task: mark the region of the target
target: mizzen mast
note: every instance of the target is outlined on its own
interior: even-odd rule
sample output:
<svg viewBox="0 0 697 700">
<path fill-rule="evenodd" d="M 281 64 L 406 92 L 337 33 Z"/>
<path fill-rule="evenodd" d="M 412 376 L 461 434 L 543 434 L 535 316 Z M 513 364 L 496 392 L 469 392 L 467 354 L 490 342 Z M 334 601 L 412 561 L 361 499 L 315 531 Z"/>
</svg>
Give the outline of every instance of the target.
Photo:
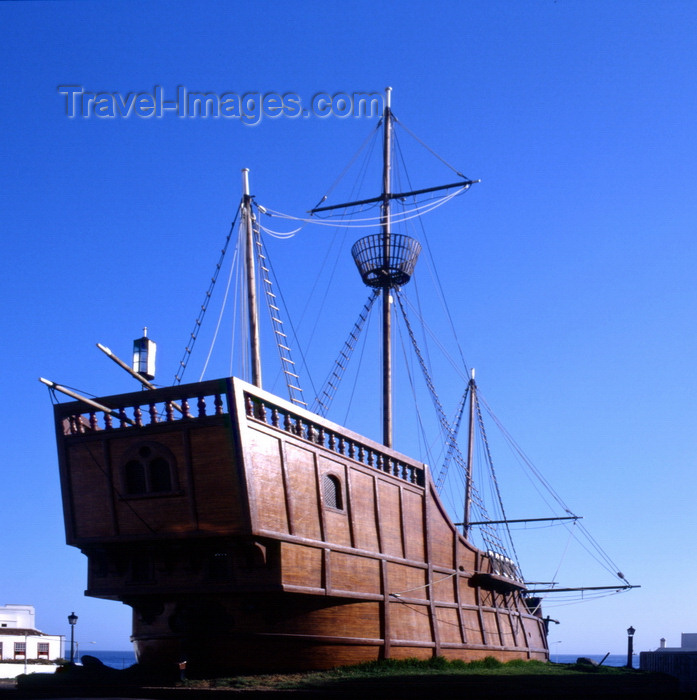
<svg viewBox="0 0 697 700">
<path fill-rule="evenodd" d="M 473 367 L 471 371 L 471 377 L 469 381 L 469 413 L 468 436 L 468 447 L 466 471 L 464 507 L 463 530 L 464 537 L 468 537 L 471 524 L 472 485 L 475 432 L 476 385 L 475 380 L 475 371 Z"/>
</svg>

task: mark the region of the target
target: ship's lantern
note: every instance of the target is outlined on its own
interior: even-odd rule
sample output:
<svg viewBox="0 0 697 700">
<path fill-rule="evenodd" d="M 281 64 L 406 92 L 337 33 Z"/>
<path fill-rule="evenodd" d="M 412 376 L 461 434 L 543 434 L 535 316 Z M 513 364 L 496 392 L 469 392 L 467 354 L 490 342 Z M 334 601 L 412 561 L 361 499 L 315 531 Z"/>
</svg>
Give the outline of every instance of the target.
<svg viewBox="0 0 697 700">
<path fill-rule="evenodd" d="M 132 369 L 146 379 L 153 380 L 155 376 L 156 343 L 147 337 L 147 328 L 144 328 L 143 337 L 135 340 L 133 346 L 133 358 Z"/>
</svg>

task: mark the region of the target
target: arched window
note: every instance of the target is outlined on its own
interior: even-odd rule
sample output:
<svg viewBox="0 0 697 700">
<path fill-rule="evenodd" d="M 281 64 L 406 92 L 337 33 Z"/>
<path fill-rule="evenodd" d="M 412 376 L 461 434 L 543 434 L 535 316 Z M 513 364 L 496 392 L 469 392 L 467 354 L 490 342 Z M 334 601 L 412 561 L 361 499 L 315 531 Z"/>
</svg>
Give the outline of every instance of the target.
<svg viewBox="0 0 697 700">
<path fill-rule="evenodd" d="M 172 492 L 175 488 L 175 459 L 169 450 L 163 446 L 155 443 L 148 443 L 140 445 L 129 452 L 122 471 L 124 487 L 126 495 L 132 495 L 164 494 Z"/>
<path fill-rule="evenodd" d="M 323 502 L 326 507 L 334 508 L 339 510 L 343 510 L 343 498 L 340 478 L 332 474 L 324 474 L 322 478 L 322 492 Z"/>
<path fill-rule="evenodd" d="M 124 470 L 125 474 L 126 494 L 146 493 L 147 489 L 145 473 L 145 467 L 140 460 L 131 460 L 126 463 Z"/>
<path fill-rule="evenodd" d="M 149 462 L 150 476 L 149 492 L 163 492 L 172 490 L 172 482 L 170 465 L 167 460 L 161 457 L 156 457 Z"/>
</svg>

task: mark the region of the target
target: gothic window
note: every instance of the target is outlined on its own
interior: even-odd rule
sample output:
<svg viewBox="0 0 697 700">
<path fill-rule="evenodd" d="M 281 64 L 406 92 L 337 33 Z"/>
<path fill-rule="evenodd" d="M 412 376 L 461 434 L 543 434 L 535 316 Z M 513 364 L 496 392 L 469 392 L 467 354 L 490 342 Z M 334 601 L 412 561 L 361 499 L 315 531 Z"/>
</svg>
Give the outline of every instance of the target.
<svg viewBox="0 0 697 700">
<path fill-rule="evenodd" d="M 169 450 L 163 446 L 155 443 L 147 443 L 140 445 L 128 454 L 123 467 L 123 479 L 125 494 L 131 496 L 166 494 L 175 490 L 175 459 Z"/>
<path fill-rule="evenodd" d="M 172 490 L 170 464 L 161 457 L 156 457 L 150 461 L 150 477 L 149 490 L 152 492 L 163 492 Z"/>
<path fill-rule="evenodd" d="M 130 460 L 125 466 L 126 494 L 132 494 L 145 493 L 147 490 L 147 486 L 145 474 L 145 465 L 139 460 Z"/>
</svg>

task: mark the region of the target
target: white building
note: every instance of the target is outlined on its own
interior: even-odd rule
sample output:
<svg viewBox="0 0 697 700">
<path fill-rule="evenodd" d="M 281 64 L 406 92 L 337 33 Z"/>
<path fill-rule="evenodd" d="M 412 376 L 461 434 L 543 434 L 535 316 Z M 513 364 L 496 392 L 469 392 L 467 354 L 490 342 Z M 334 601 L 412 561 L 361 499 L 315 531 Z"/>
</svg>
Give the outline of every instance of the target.
<svg viewBox="0 0 697 700">
<path fill-rule="evenodd" d="M 22 605 L 11 604 L 0 607 L 0 661 L 51 661 L 63 657 L 64 645 L 63 635 L 47 635 L 35 628 L 35 608 L 30 605 Z"/>
<path fill-rule="evenodd" d="M 659 649 L 656 651 L 677 652 L 697 652 L 697 633 L 681 633 L 681 647 L 665 647 L 665 639 L 661 639 L 661 643 Z"/>
</svg>

